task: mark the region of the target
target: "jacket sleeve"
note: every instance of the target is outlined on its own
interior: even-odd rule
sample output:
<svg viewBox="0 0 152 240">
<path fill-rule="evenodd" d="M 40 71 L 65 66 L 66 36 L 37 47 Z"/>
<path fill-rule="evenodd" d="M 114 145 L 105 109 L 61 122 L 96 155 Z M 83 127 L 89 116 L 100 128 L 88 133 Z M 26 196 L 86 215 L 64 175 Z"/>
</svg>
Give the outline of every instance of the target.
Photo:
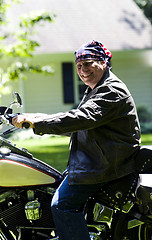
<svg viewBox="0 0 152 240">
<path fill-rule="evenodd" d="M 115 100 L 106 100 L 101 97 L 100 94 L 96 94 L 98 95 L 95 95 L 91 98 L 81 105 L 79 109 L 74 109 L 67 112 L 61 113 L 59 113 L 36 119 L 35 124 L 34 133 L 37 134 L 43 135 L 44 134 L 55 134 L 59 135 L 72 133 L 73 132 L 95 128 L 101 126 L 105 124 L 113 119 L 117 118 L 119 114 L 120 104 L 122 105 L 125 100 L 121 101 L 121 104 L 116 97 Z"/>
</svg>

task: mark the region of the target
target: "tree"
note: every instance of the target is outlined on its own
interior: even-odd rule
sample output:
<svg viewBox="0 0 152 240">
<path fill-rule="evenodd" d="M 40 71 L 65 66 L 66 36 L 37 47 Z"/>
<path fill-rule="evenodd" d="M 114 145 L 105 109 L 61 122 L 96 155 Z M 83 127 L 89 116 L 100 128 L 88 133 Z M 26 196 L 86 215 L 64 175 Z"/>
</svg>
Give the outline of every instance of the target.
<svg viewBox="0 0 152 240">
<path fill-rule="evenodd" d="M 152 0 L 134 0 L 138 6 L 142 9 L 146 17 L 150 20 L 150 21 L 152 25 Z"/>
<path fill-rule="evenodd" d="M 0 0 L 0 59 L 7 59 L 7 66 L 3 67 L 0 66 L 0 95 L 3 94 L 9 93 L 10 89 L 10 81 L 18 80 L 21 79 L 25 79 L 25 72 L 33 72 L 50 74 L 54 73 L 52 67 L 50 66 L 31 65 L 28 60 L 32 57 L 34 53 L 36 48 L 40 46 L 39 42 L 34 39 L 35 31 L 35 27 L 41 23 L 46 22 L 54 22 L 55 15 L 51 16 L 49 12 L 41 11 L 33 12 L 23 16 L 20 16 L 19 22 L 14 31 L 8 32 L 6 30 L 9 23 L 6 18 L 6 14 L 9 7 L 11 7 L 11 4 L 15 4 L 20 3 L 20 0 Z"/>
</svg>

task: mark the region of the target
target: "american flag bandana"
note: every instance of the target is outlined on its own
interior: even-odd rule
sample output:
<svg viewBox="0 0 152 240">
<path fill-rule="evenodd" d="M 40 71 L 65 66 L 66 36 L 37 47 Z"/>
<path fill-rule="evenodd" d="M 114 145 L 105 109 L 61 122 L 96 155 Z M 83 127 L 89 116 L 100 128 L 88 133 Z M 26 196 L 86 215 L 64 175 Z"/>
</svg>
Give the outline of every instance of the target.
<svg viewBox="0 0 152 240">
<path fill-rule="evenodd" d="M 86 60 L 91 59 L 99 61 L 106 61 L 107 65 L 107 67 L 109 67 L 111 58 L 112 58 L 112 53 L 101 43 L 97 41 L 93 40 L 91 41 L 90 41 L 78 49 L 75 53 L 75 62 L 78 63 L 79 61 L 83 61 Z"/>
</svg>

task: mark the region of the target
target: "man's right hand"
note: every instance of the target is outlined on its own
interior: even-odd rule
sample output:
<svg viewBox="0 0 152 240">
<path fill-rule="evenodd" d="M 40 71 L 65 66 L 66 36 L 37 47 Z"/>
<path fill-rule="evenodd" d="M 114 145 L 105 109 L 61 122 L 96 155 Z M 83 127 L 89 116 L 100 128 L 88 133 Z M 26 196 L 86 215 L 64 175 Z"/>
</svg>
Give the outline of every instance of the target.
<svg viewBox="0 0 152 240">
<path fill-rule="evenodd" d="M 12 119 L 12 123 L 15 127 L 20 128 L 22 129 L 23 127 L 23 123 L 27 122 L 28 124 L 29 122 L 29 128 L 34 128 L 34 116 L 33 116 L 29 114 L 21 114 L 16 116 Z"/>
</svg>

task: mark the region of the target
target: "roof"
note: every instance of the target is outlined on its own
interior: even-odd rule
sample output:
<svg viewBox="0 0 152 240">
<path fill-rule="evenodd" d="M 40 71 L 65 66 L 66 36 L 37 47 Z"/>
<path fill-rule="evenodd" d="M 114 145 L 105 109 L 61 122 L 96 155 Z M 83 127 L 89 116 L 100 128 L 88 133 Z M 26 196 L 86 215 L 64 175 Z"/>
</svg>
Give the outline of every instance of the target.
<svg viewBox="0 0 152 240">
<path fill-rule="evenodd" d="M 39 53 L 50 53 L 69 52 L 73 52 L 83 44 L 90 40 L 97 40 L 101 42 L 111 50 L 134 49 L 152 48 L 152 27 L 149 21 L 138 7 L 133 0 L 127 0 L 124 4 L 124 0 L 113 0 L 115 1 L 107 0 L 60 0 L 24 0 L 23 4 L 15 4 L 12 9 L 9 10 L 9 17 L 15 19 L 20 14 L 28 13 L 30 11 L 44 9 L 52 12 L 56 14 L 55 23 L 45 23 L 44 26 L 39 28 L 39 33 L 36 38 L 41 42 L 41 47 L 37 49 Z"/>
</svg>

